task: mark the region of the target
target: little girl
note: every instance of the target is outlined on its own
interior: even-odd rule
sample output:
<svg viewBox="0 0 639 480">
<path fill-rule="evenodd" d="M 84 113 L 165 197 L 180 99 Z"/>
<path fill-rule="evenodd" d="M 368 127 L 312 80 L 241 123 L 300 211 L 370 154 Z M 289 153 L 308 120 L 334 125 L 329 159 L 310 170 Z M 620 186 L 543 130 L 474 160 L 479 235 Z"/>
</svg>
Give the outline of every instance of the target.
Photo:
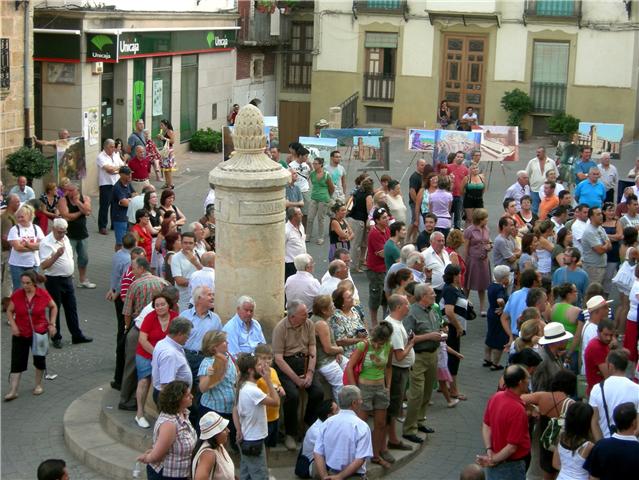
<svg viewBox="0 0 639 480">
<path fill-rule="evenodd" d="M 448 329 L 446 325 L 442 329 L 442 335 L 438 357 L 437 379 L 439 384 L 439 390 L 443 395 L 447 402 L 447 408 L 453 408 L 461 401 L 457 398 L 452 398 L 450 395 L 448 383 L 454 381 L 448 367 L 448 354 L 454 355 L 461 360 L 464 356 L 447 345 L 446 341 L 448 334 Z"/>
</svg>

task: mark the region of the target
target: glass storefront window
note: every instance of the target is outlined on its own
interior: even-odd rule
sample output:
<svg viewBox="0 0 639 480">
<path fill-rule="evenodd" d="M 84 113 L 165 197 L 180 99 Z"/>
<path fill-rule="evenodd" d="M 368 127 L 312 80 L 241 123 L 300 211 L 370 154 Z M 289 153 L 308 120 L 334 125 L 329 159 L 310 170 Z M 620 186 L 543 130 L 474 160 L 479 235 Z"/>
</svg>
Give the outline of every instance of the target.
<svg viewBox="0 0 639 480">
<path fill-rule="evenodd" d="M 183 55 L 181 58 L 182 63 L 181 68 L 181 94 L 180 117 L 180 139 L 181 143 L 188 142 L 197 129 L 198 88 L 198 55 Z"/>
<path fill-rule="evenodd" d="M 171 83 L 172 57 L 168 56 L 166 57 L 153 57 L 152 87 L 152 115 L 151 136 L 159 146 L 161 142 L 157 140 L 157 136 L 160 132 L 160 121 L 167 118 L 172 124 L 174 120 L 171 117 Z"/>
</svg>

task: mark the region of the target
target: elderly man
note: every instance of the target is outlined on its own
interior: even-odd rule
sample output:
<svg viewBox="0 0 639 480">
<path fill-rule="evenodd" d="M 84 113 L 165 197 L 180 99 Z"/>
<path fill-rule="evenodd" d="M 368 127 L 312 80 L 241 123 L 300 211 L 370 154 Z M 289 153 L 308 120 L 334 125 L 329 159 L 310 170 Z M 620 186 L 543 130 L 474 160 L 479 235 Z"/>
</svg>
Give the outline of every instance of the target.
<svg viewBox="0 0 639 480">
<path fill-rule="evenodd" d="M 564 324 L 557 322 L 549 322 L 544 328 L 544 336 L 539 339 L 538 343 L 543 349 L 539 352 L 542 358 L 542 362 L 535 371 L 532 378 L 532 383 L 533 391 L 551 391 L 552 382 L 555 375 L 563 369 L 563 357 L 568 341 L 572 339 L 573 335 L 565 330 Z"/>
<path fill-rule="evenodd" d="M 348 278 L 349 270 L 347 265 L 341 260 L 333 260 L 329 265 L 328 269 L 329 277 L 325 280 L 323 280 L 317 295 L 332 295 L 333 291 L 335 291 L 340 281 Z"/>
<path fill-rule="evenodd" d="M 2 248 L 2 257 L 1 262 L 2 276 L 2 309 L 5 310 L 12 292 L 11 277 L 9 270 L 8 260 L 12 248 L 7 239 L 9 231 L 16 223 L 15 214 L 20 206 L 20 201 L 18 195 L 11 194 L 6 197 L 7 206 L 0 216 L 0 229 Z"/>
<path fill-rule="evenodd" d="M 610 152 L 604 152 L 601 156 L 599 165 L 597 165 L 601 173 L 600 179 L 604 185 L 606 192 L 605 202 L 614 202 L 615 199 L 614 194 L 619 178 L 617 167 L 610 163 Z"/>
<path fill-rule="evenodd" d="M 555 192 L 556 190 L 556 186 L 555 182 L 550 181 L 546 181 L 543 186 L 544 196 L 540 203 L 539 212 L 538 216 L 540 220 L 545 220 L 548 216 L 551 211 L 559 205 L 559 199 Z"/>
<path fill-rule="evenodd" d="M 194 232 L 187 232 L 182 234 L 181 245 L 181 250 L 174 255 L 171 260 L 171 272 L 180 295 L 179 304 L 179 310 L 181 311 L 186 309 L 191 298 L 189 284 L 191 276 L 198 270 L 202 269 L 202 265 L 194 250 L 196 241 Z"/>
<path fill-rule="evenodd" d="M 27 178 L 24 176 L 19 176 L 17 180 L 17 184 L 9 190 L 9 194 L 14 194 L 18 196 L 21 204 L 31 200 L 35 199 L 35 192 L 31 187 L 27 185 Z"/>
<path fill-rule="evenodd" d="M 449 255 L 445 249 L 445 237 L 443 233 L 436 231 L 431 236 L 431 245 L 423 252 L 424 264 L 426 271 L 426 278 L 431 284 L 438 296 L 438 300 L 444 285 L 443 275 L 445 267 L 451 263 Z"/>
<path fill-rule="evenodd" d="M 349 250 L 342 248 L 337 248 L 334 253 L 334 260 L 341 260 L 346 264 L 348 271 L 347 279 L 353 283 L 354 292 L 353 297 L 357 306 L 360 302 L 359 293 L 357 287 L 351 276 L 350 267 L 352 263 L 351 255 Z M 322 277 L 321 282 L 322 284 L 329 279 L 330 275 L 327 269 Z"/>
<path fill-rule="evenodd" d="M 132 172 L 131 184 L 136 192 L 141 192 L 144 187 L 150 184 L 149 180 L 149 176 L 151 168 L 151 160 L 147 157 L 145 145 L 136 145 L 134 151 L 134 155 L 127 163 Z"/>
<path fill-rule="evenodd" d="M 539 146 L 536 151 L 536 157 L 529 161 L 525 170 L 529 178 L 530 191 L 530 195 L 532 199 L 532 211 L 537 215 L 540 203 L 540 197 L 539 193 L 546 179 L 546 172 L 549 170 L 555 170 L 559 174 L 556 164 L 554 160 L 546 156 L 545 148 Z"/>
<path fill-rule="evenodd" d="M 424 440 L 417 435 L 418 431 L 425 433 L 434 433 L 433 429 L 422 424 L 430 400 L 437 373 L 437 354 L 442 338 L 440 331 L 442 319 L 439 309 L 435 306 L 436 298 L 436 292 L 430 284 L 420 284 L 415 287 L 414 293 L 416 302 L 412 305 L 402 322 L 407 332 L 413 332 L 415 361 L 409 376 L 409 387 L 407 395 L 408 403 L 405 421 L 403 427 L 403 437 L 411 442 L 421 444 Z"/>
<path fill-rule="evenodd" d="M 604 184 L 600 180 L 601 173 L 598 168 L 596 166 L 591 167 L 586 178 L 578 184 L 574 192 L 574 196 L 577 202 L 588 205 L 590 207 L 597 207 L 601 208 L 606 196 L 606 192 Z"/>
<path fill-rule="evenodd" d="M 295 438 L 299 432 L 298 417 L 299 395 L 301 389 L 306 390 L 308 399 L 304 419 L 305 423 L 310 427 L 317 418 L 317 409 L 323 398 L 323 390 L 314 374 L 316 363 L 316 341 L 314 323 L 308 318 L 307 307 L 302 301 L 293 300 L 288 302 L 287 316 L 275 326 L 272 336 L 272 343 L 276 370 L 286 394 L 283 406 L 286 438 L 285 443 L 286 448 L 290 450 L 296 450 L 297 446 Z"/>
<path fill-rule="evenodd" d="M 136 222 L 135 213 L 136 215 L 137 210 L 144 208 L 144 197 L 147 192 L 156 192 L 155 185 L 149 184 L 142 187 L 140 195 L 138 195 L 132 198 L 131 199 L 127 208 L 127 220 L 130 225 L 134 225 Z"/>
<path fill-rule="evenodd" d="M 192 222 L 189 226 L 189 231 L 193 232 L 196 241 L 194 250 L 197 256 L 202 257 L 206 252 L 210 250 L 210 246 L 206 240 L 206 231 L 203 225 L 199 222 Z"/>
<path fill-rule="evenodd" d="M 530 196 L 529 176 L 526 170 L 521 170 L 517 172 L 517 181 L 507 189 L 504 196 L 504 200 L 507 198 L 511 198 L 515 200 L 517 209 L 518 212 L 521 207 L 521 198 L 524 196 Z"/>
<path fill-rule="evenodd" d="M 154 294 L 160 292 L 168 283 L 163 279 L 152 274 L 150 270 L 150 264 L 143 256 L 135 258 L 131 263 L 131 267 L 136 279 L 131 284 L 126 295 L 123 307 L 123 312 L 126 328 L 129 329 L 131 325 L 131 320 L 137 316 L 142 309 L 151 301 Z"/>
<path fill-rule="evenodd" d="M 170 323 L 166 337 L 158 342 L 154 349 L 152 359 L 152 369 L 153 397 L 156 402 L 160 391 L 162 390 L 163 386 L 175 380 L 183 381 L 187 383 L 191 386 L 193 382 L 193 376 L 184 352 L 184 346 L 191 333 L 192 325 L 190 321 L 182 317 L 176 317 Z"/>
<path fill-rule="evenodd" d="M 408 257 L 406 261 L 406 267 L 411 271 L 413 275 L 413 279 L 418 282 L 423 283 L 427 281 L 424 271 L 425 264 L 423 255 L 418 252 L 412 252 Z"/>
<path fill-rule="evenodd" d="M 388 270 L 385 277 L 384 284 L 384 291 L 387 297 L 392 292 L 388 286 L 388 281 L 390 274 L 395 272 L 402 268 L 407 268 L 407 262 L 408 258 L 412 253 L 416 253 L 416 248 L 414 244 L 405 244 L 400 250 L 400 254 L 398 262 L 393 264 Z"/>
<path fill-rule="evenodd" d="M 228 351 L 235 359 L 241 353 L 247 353 L 252 354 L 257 346 L 266 342 L 260 323 L 253 318 L 255 307 L 255 302 L 250 296 L 242 295 L 237 299 L 237 305 L 236 314 L 227 321 L 222 330 L 227 334 Z"/>
<path fill-rule="evenodd" d="M 192 274 L 189 282 L 190 294 L 189 296 L 191 304 L 194 306 L 193 293 L 196 288 L 200 286 L 207 286 L 215 295 L 215 262 L 216 256 L 214 252 L 210 251 L 211 252 L 205 252 L 201 257 L 200 262 L 202 266 L 202 269 L 198 270 Z"/>
<path fill-rule="evenodd" d="M 61 218 L 55 218 L 52 230 L 40 243 L 39 250 L 41 261 L 40 267 L 44 272 L 46 278 L 45 287 L 58 308 L 56 319 L 56 332 L 52 339 L 53 345 L 57 348 L 61 348 L 62 342 L 60 323 L 60 317 L 61 307 L 63 307 L 68 328 L 72 336 L 72 344 L 93 342 L 92 338 L 85 336 L 80 328 L 79 324 L 73 279 L 74 267 L 73 253 L 70 242 L 66 235 L 68 225 L 67 221 Z"/>
<path fill-rule="evenodd" d="M 597 164 L 591 159 L 592 153 L 592 148 L 588 146 L 583 146 L 581 149 L 581 155 L 579 160 L 574 164 L 573 168 L 575 172 L 575 184 L 578 184 L 587 178 L 589 174 L 591 168 L 596 168 Z"/>
<path fill-rule="evenodd" d="M 194 306 L 180 313 L 181 316 L 191 321 L 193 328 L 189 337 L 185 345 L 185 352 L 195 376 L 200 364 L 204 357 L 202 353 L 202 341 L 206 333 L 213 330 L 218 331 L 222 331 L 222 323 L 219 316 L 212 311 L 214 304 L 214 295 L 211 289 L 205 286 L 199 286 L 193 290 L 193 296 Z"/>
<path fill-rule="evenodd" d="M 105 139 L 102 151 L 97 158 L 99 193 L 99 205 L 98 222 L 99 234 L 107 235 L 107 227 L 109 219 L 109 207 L 110 209 L 113 186 L 118 180 L 118 170 L 123 165 L 122 161 L 118 155 L 114 155 L 115 149 L 115 143 L 113 139 Z"/>
<path fill-rule="evenodd" d="M 590 283 L 598 283 L 603 285 L 606 273 L 607 259 L 607 252 L 611 250 L 612 246 L 611 242 L 602 225 L 604 220 L 602 211 L 600 207 L 591 207 L 588 214 L 589 222 L 585 229 L 581 239 L 582 253 L 582 262 L 584 269 L 588 275 Z"/>
<path fill-rule="evenodd" d="M 371 432 L 367 423 L 359 418 L 362 402 L 361 392 L 357 386 L 351 385 L 346 385 L 341 390 L 338 398 L 340 411 L 336 414 L 327 418 L 320 431 L 314 447 L 314 469 L 320 479 L 327 479 L 366 478 L 366 461 L 373 456 Z"/>
<path fill-rule="evenodd" d="M 305 230 L 302 221 L 303 214 L 299 207 L 290 207 L 286 209 L 287 221 L 285 228 L 285 281 L 297 271 L 294 262 L 295 257 L 307 253 L 306 246 L 306 239 Z"/>
<path fill-rule="evenodd" d="M 305 304 L 308 310 L 312 310 L 314 298 L 319 294 L 320 284 L 318 280 L 314 278 L 312 273 L 314 269 L 314 261 L 310 254 L 301 254 L 294 257 L 294 262 L 297 273 L 291 276 L 286 280 L 285 287 L 285 293 L 287 301 L 287 306 L 293 301 L 299 301 Z"/>
<path fill-rule="evenodd" d="M 111 203 L 111 211 L 112 223 L 115 234 L 115 249 L 117 250 L 122 247 L 122 239 L 128 228 L 128 224 L 127 209 L 132 197 L 136 195 L 130 182 L 131 174 L 130 168 L 125 165 L 118 170 L 119 174 L 119 180 L 113 185 Z"/>
</svg>

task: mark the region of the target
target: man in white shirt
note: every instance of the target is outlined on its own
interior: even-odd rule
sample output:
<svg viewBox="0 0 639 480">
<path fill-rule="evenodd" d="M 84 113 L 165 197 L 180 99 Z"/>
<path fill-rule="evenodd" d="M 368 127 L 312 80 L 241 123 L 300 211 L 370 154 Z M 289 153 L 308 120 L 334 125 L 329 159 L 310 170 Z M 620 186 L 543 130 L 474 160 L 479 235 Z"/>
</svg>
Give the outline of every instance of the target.
<svg viewBox="0 0 639 480">
<path fill-rule="evenodd" d="M 521 207 L 521 198 L 524 196 L 530 196 L 529 176 L 526 170 L 521 170 L 517 172 L 517 181 L 509 187 L 506 191 L 503 199 L 510 198 L 515 199 L 517 211 L 519 211 Z"/>
<path fill-rule="evenodd" d="M 285 283 L 285 292 L 287 305 L 295 300 L 304 303 L 309 311 L 312 311 L 313 302 L 315 297 L 319 294 L 320 284 L 318 280 L 314 278 L 312 273 L 314 269 L 314 261 L 311 255 L 307 254 L 302 254 L 294 257 L 294 263 L 297 273 L 289 277 Z"/>
<path fill-rule="evenodd" d="M 478 124 L 478 115 L 474 112 L 473 107 L 468 107 L 462 118 L 460 122 L 462 130 L 467 131 L 471 131 L 473 127 Z"/>
<path fill-rule="evenodd" d="M 46 280 L 45 285 L 48 292 L 58 307 L 58 313 L 56 319 L 56 332 L 52 339 L 54 346 L 61 349 L 62 339 L 60 325 L 60 312 L 63 306 L 68 329 L 72 336 L 72 344 L 93 342 L 92 338 L 85 336 L 79 326 L 76 298 L 73 282 L 74 266 L 74 260 L 72 248 L 69 240 L 66 235 L 68 225 L 67 221 L 61 218 L 56 218 L 53 222 L 52 231 L 40 242 L 39 249 L 41 261 L 40 267 L 44 272 Z"/>
<path fill-rule="evenodd" d="M 538 212 L 540 201 L 540 192 L 546 179 L 546 174 L 548 170 L 555 170 L 559 176 L 559 173 L 556 164 L 554 160 L 546 156 L 545 148 L 539 146 L 536 151 L 536 157 L 529 161 L 526 168 L 526 172 L 528 175 L 532 201 L 532 210 L 536 215 Z"/>
<path fill-rule="evenodd" d="M 583 249 L 582 245 L 581 240 L 588 224 L 588 213 L 589 209 L 588 205 L 584 204 L 579 204 L 576 208 L 574 214 L 575 218 L 571 226 L 571 230 L 573 237 L 573 244 L 583 255 Z"/>
<path fill-rule="evenodd" d="M 13 194 L 17 195 L 20 199 L 20 203 L 24 203 L 30 200 L 35 199 L 35 192 L 31 187 L 27 185 L 27 178 L 23 176 L 19 176 L 17 180 L 17 184 L 9 190 L 9 194 Z"/>
<path fill-rule="evenodd" d="M 294 264 L 294 258 L 299 255 L 307 253 L 306 246 L 306 239 L 305 230 L 302 221 L 303 216 L 301 208 L 297 207 L 291 207 L 286 210 L 287 222 L 285 225 L 285 280 L 296 272 Z"/>
<path fill-rule="evenodd" d="M 325 421 L 330 417 L 335 415 L 340 410 L 333 399 L 327 399 L 322 402 L 318 409 L 318 418 L 309 428 L 306 432 L 300 452 L 298 456 L 295 468 L 295 473 L 298 477 L 308 479 L 315 478 L 314 456 L 313 452 L 317 439 L 321 432 Z"/>
<path fill-rule="evenodd" d="M 636 409 L 639 409 L 639 386 L 625 376 L 629 361 L 627 352 L 620 349 L 610 351 L 607 357 L 607 368 L 610 373 L 608 377 L 593 387 L 588 402 L 593 407 L 594 413 L 591 422 L 591 430 L 595 440 L 610 437 L 613 432 L 610 427 L 614 427 L 613 411 L 620 404 L 630 402 L 634 404 Z"/>
<path fill-rule="evenodd" d="M 603 183 L 605 187 L 606 193 L 605 202 L 614 202 L 615 199 L 614 194 L 619 178 L 618 172 L 616 167 L 610 163 L 610 152 L 603 152 L 600 159 L 600 163 L 598 165 L 601 175 L 600 179 Z"/>
<path fill-rule="evenodd" d="M 172 256 L 170 265 L 172 274 L 180 295 L 179 302 L 179 312 L 185 310 L 191 297 L 190 293 L 189 282 L 192 274 L 203 268 L 194 250 L 195 246 L 195 235 L 191 232 L 182 233 L 181 251 Z"/>
<path fill-rule="evenodd" d="M 168 329 L 167 336 L 156 344 L 153 353 L 151 365 L 152 365 L 152 371 L 153 397 L 156 402 L 160 392 L 165 385 L 175 380 L 185 381 L 191 387 L 193 383 L 193 376 L 184 352 L 184 346 L 191 332 L 192 324 L 189 320 L 182 317 L 176 317 L 171 322 Z"/>
<path fill-rule="evenodd" d="M 331 295 L 337 288 L 340 281 L 348 278 L 348 274 L 349 270 L 347 265 L 342 260 L 333 260 L 329 265 L 328 272 L 329 276 L 325 281 L 323 278 L 318 294 L 321 295 Z"/>
<path fill-rule="evenodd" d="M 124 165 L 119 155 L 115 151 L 115 143 L 113 139 L 105 139 L 102 152 L 97 157 L 98 174 L 99 192 L 99 203 L 98 224 L 99 232 L 105 236 L 107 233 L 107 227 L 109 220 L 109 207 L 110 209 L 113 186 L 120 179 L 118 174 L 120 166 Z"/>
<path fill-rule="evenodd" d="M 430 271 L 430 283 L 438 296 L 438 300 L 444 285 L 443 275 L 445 267 L 451 263 L 449 256 L 444 247 L 445 245 L 445 237 L 441 232 L 437 231 L 431 235 L 431 246 L 423 252 L 424 262 L 426 273 L 428 278 L 428 271 Z"/>
<path fill-rule="evenodd" d="M 619 222 L 623 228 L 630 227 L 639 228 L 639 202 L 637 198 L 634 194 L 629 194 L 631 195 L 626 196 L 627 212 L 620 218 Z"/>
<path fill-rule="evenodd" d="M 131 198 L 127 207 L 127 218 L 130 225 L 136 224 L 135 215 L 138 209 L 144 209 L 144 197 L 147 192 L 156 192 L 155 185 L 149 184 L 143 187 L 140 194 L 135 196 Z"/>
<path fill-rule="evenodd" d="M 317 439 L 314 450 L 315 470 L 319 477 L 323 479 L 336 475 L 340 478 L 349 478 L 355 475 L 366 477 L 366 461 L 373 456 L 371 433 L 367 423 L 360 419 L 356 412 L 361 408 L 362 400 L 359 388 L 353 385 L 345 385 L 339 393 L 340 412 L 325 421 L 321 432 Z"/>
<path fill-rule="evenodd" d="M 639 157 L 637 157 L 635 161 L 635 165 L 628 173 L 628 177 L 633 180 L 635 179 L 638 174 L 639 176 Z"/>
<path fill-rule="evenodd" d="M 200 259 L 202 269 L 194 272 L 191 276 L 189 283 L 191 304 L 193 304 L 193 293 L 196 288 L 200 286 L 207 286 L 215 295 L 215 260 L 216 256 L 214 252 L 210 251 L 203 254 Z"/>
</svg>

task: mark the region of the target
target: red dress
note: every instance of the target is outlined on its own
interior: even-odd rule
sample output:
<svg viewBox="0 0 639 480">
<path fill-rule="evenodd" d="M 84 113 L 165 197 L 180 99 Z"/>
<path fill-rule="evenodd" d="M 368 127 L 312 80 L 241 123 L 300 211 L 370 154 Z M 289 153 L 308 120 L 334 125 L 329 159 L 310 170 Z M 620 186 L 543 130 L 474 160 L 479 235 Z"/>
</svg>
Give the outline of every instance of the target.
<svg viewBox="0 0 639 480">
<path fill-rule="evenodd" d="M 137 239 L 137 246 L 145 249 L 146 259 L 150 262 L 152 254 L 153 239 L 150 233 L 144 228 L 139 225 L 140 224 L 136 224 L 131 227 L 131 232 L 135 232 Z"/>
<path fill-rule="evenodd" d="M 454 253 L 458 257 L 460 269 L 461 269 L 460 278 L 460 285 L 464 285 L 465 276 L 466 272 L 466 264 L 464 260 L 461 255 L 459 255 L 456 251 L 449 247 L 445 247 L 445 251 L 449 254 L 449 256 Z"/>
</svg>

